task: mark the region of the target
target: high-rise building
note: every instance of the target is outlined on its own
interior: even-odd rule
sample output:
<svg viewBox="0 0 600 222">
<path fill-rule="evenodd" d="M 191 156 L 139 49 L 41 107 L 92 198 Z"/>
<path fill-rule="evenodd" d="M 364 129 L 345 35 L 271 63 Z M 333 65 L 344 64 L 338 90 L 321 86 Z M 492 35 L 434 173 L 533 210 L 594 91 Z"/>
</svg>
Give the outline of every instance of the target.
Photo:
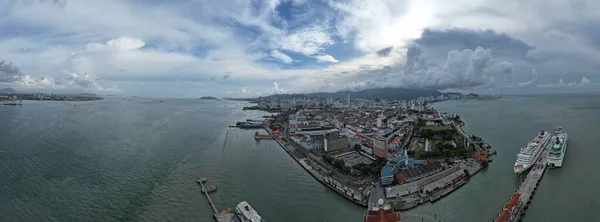
<svg viewBox="0 0 600 222">
<path fill-rule="evenodd" d="M 373 151 L 374 155 L 383 158 L 387 158 L 389 154 L 388 150 L 388 146 L 387 139 L 383 137 L 378 136 L 374 136 L 376 137 L 372 138 L 373 144 Z"/>
<path fill-rule="evenodd" d="M 350 91 L 346 91 L 346 104 L 349 108 L 350 104 Z"/>
</svg>

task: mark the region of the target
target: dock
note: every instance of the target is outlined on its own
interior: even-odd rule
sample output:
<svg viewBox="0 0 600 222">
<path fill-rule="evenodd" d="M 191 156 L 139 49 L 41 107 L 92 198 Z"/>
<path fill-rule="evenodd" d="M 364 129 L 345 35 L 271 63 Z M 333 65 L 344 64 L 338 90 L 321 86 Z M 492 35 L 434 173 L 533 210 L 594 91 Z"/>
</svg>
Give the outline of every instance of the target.
<svg viewBox="0 0 600 222">
<path fill-rule="evenodd" d="M 211 192 L 213 192 L 217 190 L 216 185 L 211 185 L 205 184 L 207 181 L 207 179 L 203 177 L 197 180 L 201 187 L 201 191 L 205 194 L 208 201 L 214 213 L 213 215 L 216 220 L 216 221 L 221 222 L 241 222 L 240 221 L 235 212 L 235 210 L 231 209 L 226 209 L 220 212 L 218 211 L 209 194 Z"/>
<path fill-rule="evenodd" d="M 512 205 L 510 200 L 504 208 L 502 213 L 498 217 L 495 221 L 499 222 L 502 221 L 520 221 L 525 214 L 526 209 L 527 209 L 540 182 L 544 174 L 547 167 L 547 157 L 549 152 L 549 148 L 552 143 L 549 143 L 544 149 L 539 160 L 531 168 L 529 172 L 517 190 L 513 195 L 513 197 L 518 197 L 518 202 Z"/>
<path fill-rule="evenodd" d="M 201 191 L 205 194 L 208 201 L 214 212 L 214 215 L 216 219 L 218 213 L 219 213 L 217 209 L 210 196 L 208 191 L 208 187 L 207 187 L 203 184 L 206 183 L 206 178 L 200 178 L 199 177 L 198 182 L 201 186 Z"/>
<path fill-rule="evenodd" d="M 275 139 L 275 136 L 269 134 L 265 135 L 260 134 L 257 130 L 257 132 L 256 132 L 254 137 L 256 140 L 265 139 Z"/>
</svg>

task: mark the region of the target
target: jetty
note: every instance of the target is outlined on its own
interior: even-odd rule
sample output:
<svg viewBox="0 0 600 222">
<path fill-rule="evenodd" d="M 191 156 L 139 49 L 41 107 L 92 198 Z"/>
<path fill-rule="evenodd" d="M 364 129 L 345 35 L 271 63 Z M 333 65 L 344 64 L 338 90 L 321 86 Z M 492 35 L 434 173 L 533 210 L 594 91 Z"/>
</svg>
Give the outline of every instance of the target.
<svg viewBox="0 0 600 222">
<path fill-rule="evenodd" d="M 265 139 L 275 139 L 275 136 L 269 134 L 267 135 L 260 134 L 257 130 L 255 133 L 254 139 L 255 138 L 256 140 Z"/>
<path fill-rule="evenodd" d="M 207 179 L 203 177 L 201 179 L 200 177 L 197 181 L 201 186 L 201 191 L 205 194 L 208 201 L 214 212 L 215 218 L 218 213 L 218 211 L 215 205 L 210 197 L 208 187 L 203 184 L 206 183 Z"/>
<path fill-rule="evenodd" d="M 522 182 L 520 186 L 512 196 L 508 203 L 504 207 L 502 213 L 499 214 L 495 222 L 514 221 L 520 221 L 524 215 L 530 203 L 537 188 L 538 187 L 547 167 L 547 157 L 549 152 L 549 148 L 552 143 L 550 143 L 544 147 L 540 159 L 531 167 L 530 171 Z"/>
<path fill-rule="evenodd" d="M 209 193 L 214 192 L 218 189 L 217 188 L 216 185 L 208 185 L 207 183 L 207 179 L 204 177 L 197 179 L 197 183 L 201 185 L 201 191 L 205 194 L 214 213 L 213 215 L 217 222 L 240 222 L 239 218 L 238 218 L 236 213 L 235 210 L 231 209 L 226 209 L 220 212 L 218 211 L 209 194 Z"/>
<path fill-rule="evenodd" d="M 339 194 L 343 197 L 355 204 L 364 207 L 368 207 L 368 200 L 362 195 L 362 191 L 359 191 L 349 188 L 339 181 L 329 176 L 320 174 L 316 168 L 322 168 L 315 164 L 314 166 L 309 163 L 313 162 L 308 158 L 306 153 L 302 153 L 300 157 L 291 150 L 289 146 L 290 146 L 296 150 L 302 149 L 298 147 L 292 142 L 287 141 L 280 137 L 281 133 L 279 130 L 273 131 L 267 127 L 263 128 L 269 133 L 269 135 L 273 136 L 276 142 L 305 170 L 314 178 L 319 182 Z"/>
</svg>

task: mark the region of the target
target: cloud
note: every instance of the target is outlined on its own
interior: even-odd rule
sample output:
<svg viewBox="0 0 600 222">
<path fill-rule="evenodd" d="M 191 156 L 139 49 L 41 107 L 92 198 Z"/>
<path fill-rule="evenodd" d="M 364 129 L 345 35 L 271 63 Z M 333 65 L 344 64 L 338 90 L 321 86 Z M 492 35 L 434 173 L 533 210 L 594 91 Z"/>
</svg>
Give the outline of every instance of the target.
<svg viewBox="0 0 600 222">
<path fill-rule="evenodd" d="M 145 42 L 140 39 L 125 36 L 121 36 L 121 37 L 107 41 L 106 43 L 91 43 L 87 44 L 86 49 L 89 51 L 112 50 L 119 51 L 131 51 L 139 49 L 145 46 Z"/>
<path fill-rule="evenodd" d="M 495 72 L 490 68 L 499 63 L 492 56 L 492 50 L 478 47 L 475 50 L 467 49 L 461 51 L 457 50 L 453 50 L 447 53 L 446 62 L 441 66 L 436 65 L 432 66 L 428 65 L 422 49 L 418 46 L 412 46 L 407 52 L 407 59 L 406 65 L 403 71 L 403 75 L 399 76 L 401 83 L 406 87 L 416 88 L 437 89 L 441 90 L 446 89 L 465 89 L 484 86 L 491 86 L 495 81 L 493 76 L 507 74 L 502 72 Z"/>
<path fill-rule="evenodd" d="M 476 30 L 455 28 L 451 29 L 425 29 L 424 30 L 420 38 L 414 41 L 417 44 L 424 48 L 431 50 L 431 48 L 439 48 L 443 50 L 454 49 L 473 49 L 480 47 L 493 50 L 496 56 L 505 57 L 515 57 L 520 58 L 524 57 L 527 52 L 535 48 L 520 40 L 512 37 L 504 33 L 498 33 L 492 30 Z"/>
<path fill-rule="evenodd" d="M 245 87 L 241 88 L 241 89 L 237 91 L 237 93 L 246 94 L 251 93 L 251 91 L 247 88 L 249 87 Z"/>
<path fill-rule="evenodd" d="M 270 56 L 284 63 L 288 64 L 293 62 L 293 59 L 287 55 L 277 50 L 272 50 L 270 54 Z"/>
<path fill-rule="evenodd" d="M 57 81 L 50 77 L 43 77 L 37 78 L 27 75 L 22 77 L 18 83 L 21 87 L 29 88 L 46 89 L 50 89 L 63 88 L 63 86 L 62 85 L 57 83 Z"/>
<path fill-rule="evenodd" d="M 518 87 L 525 87 L 530 85 L 537 80 L 538 76 L 537 70 L 533 69 L 530 71 L 532 72 L 531 77 L 531 79 L 527 81 L 519 83 L 518 82 Z"/>
<path fill-rule="evenodd" d="M 277 82 L 273 82 L 273 88 L 269 91 L 267 92 L 270 94 L 275 94 L 286 93 L 288 90 L 280 86 Z"/>
<path fill-rule="evenodd" d="M 600 2 L 584 0 L 569 4 L 558 0 L 518 2 L 492 1 L 474 3 L 469 0 L 446 1 L 392 0 L 368 1 L 357 0 L 339 1 L 272 0 L 256 1 L 163 1 L 128 1 L 110 0 L 98 1 L 0 1 L 0 41 L 0 54 L 6 61 L 0 67 L 0 83 L 31 88 L 85 90 L 122 89 L 124 94 L 181 95 L 226 91 L 236 94 L 242 88 L 252 89 L 252 94 L 268 91 L 307 92 L 326 90 L 372 88 L 388 86 L 434 89 L 495 90 L 514 89 L 535 91 L 542 80 L 553 80 L 553 85 L 570 86 L 594 85 L 591 80 L 596 80 L 600 52 L 597 39 L 600 17 L 594 9 L 600 7 Z M 519 13 L 523 11 L 539 11 L 539 13 Z M 565 79 L 562 84 L 556 83 L 558 79 Z M 235 73 L 235 79 L 230 79 L 230 73 Z"/>
<path fill-rule="evenodd" d="M 583 87 L 589 85 L 598 85 L 593 83 L 592 84 L 591 80 L 586 77 L 582 77 L 581 81 L 579 82 L 573 81 L 566 84 L 565 83 L 563 79 L 559 79 L 557 83 L 555 84 L 546 84 L 538 85 L 539 87 L 546 88 L 566 87 Z"/>
<path fill-rule="evenodd" d="M 582 77 L 581 84 L 590 84 L 591 82 L 591 80 L 585 77 Z"/>
<path fill-rule="evenodd" d="M 340 62 L 332 56 L 327 54 L 323 54 L 319 55 L 315 56 L 315 57 L 318 61 L 319 62 L 326 62 L 335 63 Z"/>
<path fill-rule="evenodd" d="M 18 67 L 11 63 L 4 60 L 0 60 L 0 82 L 12 82 L 17 81 L 24 76 L 24 75 Z"/>
<path fill-rule="evenodd" d="M 322 27 L 316 26 L 299 30 L 285 37 L 281 41 L 281 47 L 282 49 L 307 55 L 313 55 L 322 51 L 325 47 L 334 43 L 334 41 L 326 31 Z"/>
<path fill-rule="evenodd" d="M 384 57 L 388 56 L 393 48 L 393 46 L 391 46 L 380 50 L 376 52 L 377 54 L 378 55 L 382 57 Z"/>
</svg>

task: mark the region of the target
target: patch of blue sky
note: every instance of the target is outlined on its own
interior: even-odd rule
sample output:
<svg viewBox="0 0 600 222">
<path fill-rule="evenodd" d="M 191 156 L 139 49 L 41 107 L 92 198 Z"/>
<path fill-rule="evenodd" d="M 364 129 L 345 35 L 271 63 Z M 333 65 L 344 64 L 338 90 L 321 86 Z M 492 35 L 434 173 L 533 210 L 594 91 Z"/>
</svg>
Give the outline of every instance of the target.
<svg viewBox="0 0 600 222">
<path fill-rule="evenodd" d="M 354 46 L 354 41 L 350 40 L 345 41 L 338 36 L 333 36 L 334 43 L 328 46 L 324 49 L 323 53 L 333 56 L 336 60 L 343 61 L 359 57 L 364 55 L 364 53 L 356 49 L 355 44 Z"/>
<path fill-rule="evenodd" d="M 308 26 L 317 25 L 325 27 L 329 26 L 328 20 L 332 20 L 331 11 L 329 5 L 322 1 L 307 1 L 301 4 L 294 3 L 294 1 L 283 1 L 277 6 L 275 10 L 280 18 L 284 19 L 288 25 L 286 29 L 291 30 L 301 29 Z"/>
</svg>

